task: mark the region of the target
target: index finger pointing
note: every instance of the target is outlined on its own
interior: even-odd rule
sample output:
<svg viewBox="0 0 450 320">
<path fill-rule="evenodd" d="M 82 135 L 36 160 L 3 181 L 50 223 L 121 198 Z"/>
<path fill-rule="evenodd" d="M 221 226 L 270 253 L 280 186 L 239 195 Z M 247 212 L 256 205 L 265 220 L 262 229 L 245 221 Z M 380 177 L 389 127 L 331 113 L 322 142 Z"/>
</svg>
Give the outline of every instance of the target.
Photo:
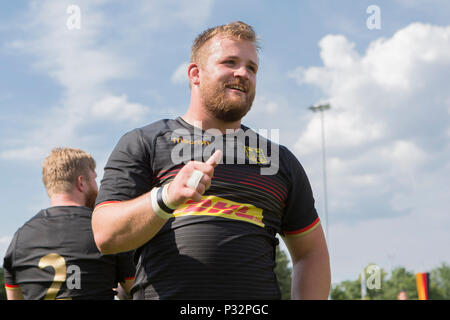
<svg viewBox="0 0 450 320">
<path fill-rule="evenodd" d="M 222 156 L 222 152 L 219 148 L 218 150 L 216 150 L 214 154 L 212 154 L 210 158 L 206 161 L 206 164 L 213 165 L 211 166 L 216 167 L 219 162 L 221 161 Z"/>
</svg>

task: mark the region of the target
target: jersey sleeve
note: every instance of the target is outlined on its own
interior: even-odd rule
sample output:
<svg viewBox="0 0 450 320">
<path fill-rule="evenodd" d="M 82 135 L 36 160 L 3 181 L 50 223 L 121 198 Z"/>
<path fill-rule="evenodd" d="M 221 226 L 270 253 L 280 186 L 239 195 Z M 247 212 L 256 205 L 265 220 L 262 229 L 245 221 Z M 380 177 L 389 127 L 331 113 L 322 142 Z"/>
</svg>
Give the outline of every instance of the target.
<svg viewBox="0 0 450 320">
<path fill-rule="evenodd" d="M 315 206 L 315 202 L 309 180 L 304 169 L 296 157 L 287 149 L 283 147 L 287 159 L 286 163 L 287 167 L 287 171 L 290 175 L 290 179 L 291 183 L 288 198 L 282 220 L 281 235 L 289 237 L 305 235 L 319 226 L 320 222 Z"/>
<path fill-rule="evenodd" d="M 121 201 L 133 199 L 147 192 L 151 189 L 152 177 L 151 161 L 150 152 L 151 146 L 144 142 L 140 131 L 136 129 L 124 135 L 119 141 L 112 152 L 105 167 L 104 174 L 100 187 L 96 202 L 96 207 L 111 202 Z"/>
<path fill-rule="evenodd" d="M 120 253 L 116 255 L 117 265 L 117 282 L 123 282 L 127 280 L 132 280 L 135 278 L 135 274 L 136 270 L 133 259 L 134 251 L 134 250 L 126 252 Z"/>
<path fill-rule="evenodd" d="M 20 288 L 16 280 L 14 270 L 14 262 L 15 250 L 17 239 L 17 233 L 16 233 L 13 238 L 5 254 L 3 263 L 4 275 L 5 287 L 8 289 Z"/>
</svg>

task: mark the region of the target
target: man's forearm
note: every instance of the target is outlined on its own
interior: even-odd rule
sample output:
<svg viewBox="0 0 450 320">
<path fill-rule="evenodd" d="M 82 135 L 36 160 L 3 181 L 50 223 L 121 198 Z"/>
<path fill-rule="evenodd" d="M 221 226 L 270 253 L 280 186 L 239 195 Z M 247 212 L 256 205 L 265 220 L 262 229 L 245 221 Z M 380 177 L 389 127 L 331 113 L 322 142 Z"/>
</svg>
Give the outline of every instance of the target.
<svg viewBox="0 0 450 320">
<path fill-rule="evenodd" d="M 291 291 L 292 299 L 315 300 L 328 299 L 330 289 L 331 277 L 328 251 L 315 252 L 307 256 L 293 264 L 292 279 L 292 289 Z"/>
<path fill-rule="evenodd" d="M 150 194 L 147 193 L 137 198 L 132 200 L 109 204 L 96 209 L 92 218 L 92 224 L 95 241 L 100 251 L 105 254 L 109 254 L 127 251 L 135 249 L 141 246 L 154 237 L 156 234 L 167 221 L 154 214 L 150 198 Z"/>
<path fill-rule="evenodd" d="M 95 241 L 100 252 L 109 254 L 133 250 L 141 246 L 154 237 L 161 228 L 167 221 L 166 216 L 159 212 L 158 215 L 154 213 L 152 204 L 151 191 L 132 200 L 115 203 L 106 204 L 96 208 L 93 214 L 92 223 Z M 158 189 L 162 191 L 163 203 L 170 208 L 175 208 L 189 200 L 200 201 L 204 193 L 211 185 L 211 179 L 213 175 L 214 169 L 222 158 L 221 150 L 217 150 L 205 163 L 196 161 L 190 161 L 180 170 L 172 181 L 167 185 L 167 189 Z M 195 186 L 189 186 L 189 180 L 196 171 L 202 174 L 201 178 Z M 153 201 L 157 202 L 154 196 Z"/>
<path fill-rule="evenodd" d="M 6 288 L 6 293 L 8 301 L 9 300 L 24 300 L 24 297 L 20 287 L 16 287 L 12 289 L 10 288 Z"/>
</svg>

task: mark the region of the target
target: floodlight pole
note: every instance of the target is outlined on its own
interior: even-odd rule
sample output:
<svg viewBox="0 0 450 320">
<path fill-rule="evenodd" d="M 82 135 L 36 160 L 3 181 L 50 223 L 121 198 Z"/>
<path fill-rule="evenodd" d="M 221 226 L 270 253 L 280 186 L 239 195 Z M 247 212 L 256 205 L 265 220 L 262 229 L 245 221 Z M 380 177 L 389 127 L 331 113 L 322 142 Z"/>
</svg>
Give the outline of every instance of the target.
<svg viewBox="0 0 450 320">
<path fill-rule="evenodd" d="M 325 140 L 324 117 L 324 111 L 330 109 L 330 105 L 328 104 L 324 104 L 326 105 L 310 106 L 309 109 L 314 112 L 319 111 L 321 116 L 321 121 L 322 141 L 323 175 L 324 197 L 324 203 L 325 223 L 325 227 L 326 239 L 329 244 L 328 223 L 328 215 L 327 192 L 327 185 L 326 162 Z"/>
</svg>

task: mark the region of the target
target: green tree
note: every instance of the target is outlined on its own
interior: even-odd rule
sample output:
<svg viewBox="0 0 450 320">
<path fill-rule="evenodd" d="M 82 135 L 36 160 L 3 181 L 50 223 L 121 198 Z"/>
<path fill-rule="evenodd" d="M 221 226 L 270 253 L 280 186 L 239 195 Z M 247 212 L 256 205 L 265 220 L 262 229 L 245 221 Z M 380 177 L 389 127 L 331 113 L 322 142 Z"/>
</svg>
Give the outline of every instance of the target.
<svg viewBox="0 0 450 320">
<path fill-rule="evenodd" d="M 360 280 L 347 280 L 332 286 L 330 294 L 330 298 L 333 300 L 352 300 L 361 299 L 361 287 Z"/>
<path fill-rule="evenodd" d="M 379 300 L 396 300 L 397 296 L 400 291 L 404 291 L 408 294 L 408 299 L 416 300 L 417 298 L 416 280 L 415 275 L 412 271 L 407 271 L 404 267 L 398 267 L 393 269 L 390 276 L 387 280 L 383 281 L 382 288 L 378 295 L 371 297 L 372 299 Z"/>
<path fill-rule="evenodd" d="M 0 300 L 6 300 L 6 293 L 4 279 L 4 272 L 2 267 L 0 267 Z"/>
<path fill-rule="evenodd" d="M 276 265 L 274 269 L 282 295 L 282 300 L 291 300 L 291 274 L 292 270 L 289 266 L 290 260 L 287 254 L 277 246 L 276 251 Z"/>
<path fill-rule="evenodd" d="M 398 293 L 402 290 L 406 292 L 409 300 L 414 300 L 418 299 L 416 279 L 416 274 L 403 267 L 397 267 L 391 271 L 390 277 L 383 269 L 380 269 L 381 284 L 379 288 L 368 289 L 366 285 L 366 299 L 371 300 L 396 300 Z M 429 297 L 433 300 L 450 300 L 450 266 L 442 262 L 442 265 L 430 271 L 430 278 Z M 332 286 L 331 295 L 331 299 L 336 300 L 350 300 L 361 299 L 361 275 L 359 275 L 357 280 L 346 280 Z M 369 278 L 374 275 L 367 272 L 369 266 L 365 268 L 366 272 L 366 284 L 373 278 Z"/>
<path fill-rule="evenodd" d="M 430 272 L 430 289 L 429 296 L 430 294 L 430 299 L 435 300 L 450 300 L 450 266 L 445 263 L 442 263 L 441 266 L 434 269 Z"/>
<path fill-rule="evenodd" d="M 382 295 L 383 287 L 383 282 L 387 274 L 382 268 L 378 268 L 375 264 L 371 263 L 364 270 L 365 274 L 366 294 L 365 299 L 368 300 L 380 299 Z M 330 298 L 333 300 L 359 300 L 362 298 L 361 277 L 361 273 L 356 280 L 347 280 L 335 285 L 333 285 L 330 294 Z M 369 283 L 369 287 L 371 287 L 371 289 L 368 288 L 367 283 Z M 376 287 L 379 285 L 379 288 Z"/>
</svg>

